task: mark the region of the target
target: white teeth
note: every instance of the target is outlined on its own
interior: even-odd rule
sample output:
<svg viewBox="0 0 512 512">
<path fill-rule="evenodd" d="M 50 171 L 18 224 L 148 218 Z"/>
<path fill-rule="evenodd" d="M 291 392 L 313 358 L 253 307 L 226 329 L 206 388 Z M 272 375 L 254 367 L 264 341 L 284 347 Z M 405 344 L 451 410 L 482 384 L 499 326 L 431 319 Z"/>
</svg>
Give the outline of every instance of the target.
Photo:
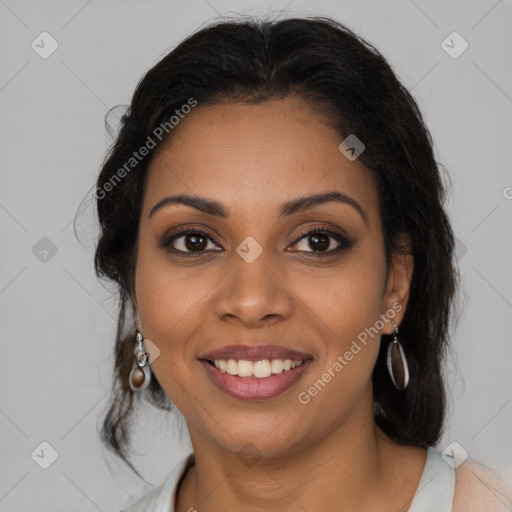
<svg viewBox="0 0 512 512">
<path fill-rule="evenodd" d="M 304 362 L 301 360 L 295 360 L 293 361 L 289 359 L 283 360 L 279 359 L 254 361 L 229 359 L 227 360 L 219 359 L 214 361 L 215 366 L 223 372 L 234 376 L 247 377 L 265 378 L 269 377 L 273 374 L 279 374 L 294 368 Z"/>
<path fill-rule="evenodd" d="M 237 372 L 238 376 L 243 377 L 248 377 L 252 376 L 253 372 L 253 364 L 251 361 L 243 360 L 239 360 L 237 369 L 238 368 Z"/>
<path fill-rule="evenodd" d="M 237 361 L 232 359 L 229 359 L 227 362 L 226 367 L 226 371 L 231 375 L 237 375 Z M 217 367 L 217 363 L 216 361 L 216 365 Z"/>
<path fill-rule="evenodd" d="M 264 378 L 268 377 L 272 374 L 271 369 L 271 364 L 269 360 L 263 360 L 259 361 L 255 361 L 253 364 L 253 368 L 254 376 L 258 378 Z"/>
<path fill-rule="evenodd" d="M 282 372 L 283 370 L 283 361 L 281 360 L 277 360 L 277 359 L 271 361 L 271 372 L 274 374 L 278 374 Z"/>
</svg>

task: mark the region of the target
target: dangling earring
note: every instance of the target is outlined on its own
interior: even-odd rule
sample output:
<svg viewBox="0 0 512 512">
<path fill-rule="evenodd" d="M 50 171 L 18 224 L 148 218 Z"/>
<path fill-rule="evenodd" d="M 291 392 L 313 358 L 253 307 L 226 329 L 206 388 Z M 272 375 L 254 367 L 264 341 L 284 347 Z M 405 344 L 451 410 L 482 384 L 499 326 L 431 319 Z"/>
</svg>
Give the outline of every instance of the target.
<svg viewBox="0 0 512 512">
<path fill-rule="evenodd" d="M 143 338 L 141 333 L 137 331 L 137 339 L 138 345 L 134 351 L 134 358 L 135 360 L 129 375 L 129 384 L 132 391 L 143 391 L 149 385 L 151 377 L 151 372 L 149 366 L 149 360 L 148 353 L 144 352 L 142 344 L 143 342 Z"/>
<path fill-rule="evenodd" d="M 389 344 L 387 354 L 387 366 L 393 383 L 397 389 L 402 390 L 407 387 L 409 380 L 409 373 L 407 361 L 402 347 L 397 338 L 398 328 L 394 322 L 392 322 L 394 329 L 394 340 Z"/>
</svg>

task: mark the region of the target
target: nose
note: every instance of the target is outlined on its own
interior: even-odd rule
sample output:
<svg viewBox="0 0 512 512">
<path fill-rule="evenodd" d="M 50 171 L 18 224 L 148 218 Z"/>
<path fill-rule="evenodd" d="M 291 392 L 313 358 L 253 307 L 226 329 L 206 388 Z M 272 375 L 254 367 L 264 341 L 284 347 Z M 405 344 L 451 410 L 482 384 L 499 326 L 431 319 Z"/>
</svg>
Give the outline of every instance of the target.
<svg viewBox="0 0 512 512">
<path fill-rule="evenodd" d="M 250 264 L 234 253 L 231 269 L 226 278 L 221 281 L 222 285 L 214 299 L 215 314 L 223 321 L 248 327 L 256 328 L 282 321 L 290 317 L 293 313 L 295 303 L 292 292 L 286 283 L 284 274 L 273 268 L 264 253 Z"/>
</svg>

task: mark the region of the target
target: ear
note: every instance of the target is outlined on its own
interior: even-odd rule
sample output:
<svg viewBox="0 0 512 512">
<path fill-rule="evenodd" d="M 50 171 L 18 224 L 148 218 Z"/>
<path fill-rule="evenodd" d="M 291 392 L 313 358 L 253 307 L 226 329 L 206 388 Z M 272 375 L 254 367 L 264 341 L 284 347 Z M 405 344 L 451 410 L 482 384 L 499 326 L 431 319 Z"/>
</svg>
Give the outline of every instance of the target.
<svg viewBox="0 0 512 512">
<path fill-rule="evenodd" d="M 411 248 L 410 237 L 406 234 L 400 234 L 398 237 L 398 244 L 404 248 L 401 254 L 397 254 L 393 255 L 385 288 L 383 298 L 383 313 L 387 319 L 390 316 L 385 314 L 387 310 L 395 311 L 395 317 L 385 321 L 385 325 L 382 331 L 383 334 L 391 334 L 394 330 L 391 320 L 398 326 L 401 322 L 404 316 L 409 297 L 414 265 L 414 258 L 411 252 Z"/>
</svg>

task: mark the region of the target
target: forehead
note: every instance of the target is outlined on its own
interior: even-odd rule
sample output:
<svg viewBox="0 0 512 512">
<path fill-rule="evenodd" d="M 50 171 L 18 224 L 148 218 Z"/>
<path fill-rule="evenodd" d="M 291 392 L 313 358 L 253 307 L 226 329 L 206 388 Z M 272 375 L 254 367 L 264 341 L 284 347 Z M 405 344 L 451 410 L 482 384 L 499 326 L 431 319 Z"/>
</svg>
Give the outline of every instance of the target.
<svg viewBox="0 0 512 512">
<path fill-rule="evenodd" d="M 150 209 L 153 204 L 168 194 L 185 193 L 212 197 L 230 206 L 239 213 L 266 210 L 287 199 L 336 189 L 353 197 L 368 214 L 371 224 L 378 208 L 378 198 L 371 175 L 359 160 L 350 161 L 338 149 L 343 137 L 302 99 L 290 97 L 282 100 L 272 100 L 256 105 L 226 102 L 212 106 L 197 106 L 174 127 L 170 137 L 154 157 L 149 168 L 146 187 L 145 210 Z"/>
</svg>

